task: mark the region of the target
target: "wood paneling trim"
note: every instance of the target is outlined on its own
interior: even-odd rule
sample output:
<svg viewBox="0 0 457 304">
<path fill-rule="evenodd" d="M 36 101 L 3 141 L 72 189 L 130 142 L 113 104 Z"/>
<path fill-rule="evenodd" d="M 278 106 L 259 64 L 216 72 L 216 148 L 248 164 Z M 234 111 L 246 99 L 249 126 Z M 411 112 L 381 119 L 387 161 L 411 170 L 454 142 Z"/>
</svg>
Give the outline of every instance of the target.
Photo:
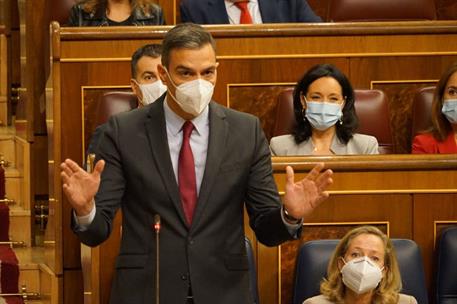
<svg viewBox="0 0 457 304">
<path fill-rule="evenodd" d="M 385 53 L 381 52 L 371 53 L 329 53 L 325 54 L 321 53 L 317 54 L 287 54 L 275 55 L 271 54 L 265 55 L 228 55 L 216 56 L 218 60 L 253 60 L 276 59 L 297 59 L 326 58 L 345 57 L 349 58 L 354 57 L 360 58 L 369 57 L 391 57 L 434 56 L 448 56 L 457 55 L 457 51 L 445 51 L 441 52 L 395 52 Z M 75 58 L 63 58 L 59 61 L 67 63 L 98 62 L 127 62 L 131 61 L 131 57 L 120 57 L 100 58 L 79 57 Z M 393 81 L 378 82 L 374 81 L 371 83 L 396 83 Z M 436 80 L 417 80 L 421 82 L 436 82 Z M 413 83 L 418 82 L 413 80 L 397 83 Z"/>
<path fill-rule="evenodd" d="M 52 168 L 49 175 L 49 195 L 50 199 L 48 224 L 45 235 L 45 242 L 47 242 L 47 247 L 46 264 L 58 275 L 63 275 L 63 259 L 62 218 L 62 208 L 61 204 L 68 203 L 63 201 L 62 196 L 62 190 L 60 176 L 61 150 L 62 123 L 61 122 L 61 76 L 60 55 L 61 45 L 59 25 L 56 21 L 51 24 L 51 40 L 52 46 L 51 53 L 52 59 L 51 63 L 52 83 L 52 104 L 47 104 L 46 118 L 49 128 L 52 132 L 48 156 L 48 167 Z M 49 222 L 54 224 L 50 226 Z"/>
<path fill-rule="evenodd" d="M 431 21 L 427 22 L 419 21 L 413 21 L 409 22 L 376 22 L 320 23 L 310 23 L 304 24 L 300 23 L 247 25 L 208 25 L 203 26 L 210 31 L 215 38 L 230 37 L 230 38 L 257 37 L 300 36 L 331 36 L 356 35 L 361 34 L 365 35 L 418 34 L 450 34 L 457 33 L 457 21 Z M 155 26 L 133 27 L 124 26 L 126 27 L 107 27 L 102 29 L 98 27 L 63 27 L 60 29 L 62 40 L 102 40 L 107 39 L 111 40 L 124 39 L 161 38 L 172 26 Z"/>
<path fill-rule="evenodd" d="M 316 162 L 324 162 L 327 168 L 337 171 L 353 172 L 358 171 L 368 172 L 373 171 L 386 171 L 431 170 L 457 170 L 457 160 L 455 155 L 426 155 L 367 155 L 345 156 L 323 156 L 301 157 L 272 157 L 274 172 L 284 171 L 286 166 L 291 165 L 298 171 L 308 171 L 315 166 Z"/>
<path fill-rule="evenodd" d="M 58 22 L 53 21 L 50 26 L 51 30 L 51 42 L 52 46 L 51 50 L 52 54 L 51 53 L 52 59 L 53 61 L 57 61 L 61 58 L 60 53 L 60 49 L 61 35 L 60 26 Z"/>
</svg>

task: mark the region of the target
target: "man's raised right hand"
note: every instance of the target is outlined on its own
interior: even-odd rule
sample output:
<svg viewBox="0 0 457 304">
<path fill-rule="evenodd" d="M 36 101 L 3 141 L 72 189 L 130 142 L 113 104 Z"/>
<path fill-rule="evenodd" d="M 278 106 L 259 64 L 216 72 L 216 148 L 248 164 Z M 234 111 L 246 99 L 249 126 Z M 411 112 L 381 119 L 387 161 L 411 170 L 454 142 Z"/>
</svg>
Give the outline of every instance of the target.
<svg viewBox="0 0 457 304">
<path fill-rule="evenodd" d="M 94 197 L 98 190 L 100 183 L 100 176 L 106 163 L 102 160 L 97 162 L 92 173 L 89 173 L 82 169 L 77 163 L 70 159 L 66 159 L 60 166 L 64 193 L 75 211 L 77 216 L 84 216 L 89 214 L 94 207 Z"/>
</svg>

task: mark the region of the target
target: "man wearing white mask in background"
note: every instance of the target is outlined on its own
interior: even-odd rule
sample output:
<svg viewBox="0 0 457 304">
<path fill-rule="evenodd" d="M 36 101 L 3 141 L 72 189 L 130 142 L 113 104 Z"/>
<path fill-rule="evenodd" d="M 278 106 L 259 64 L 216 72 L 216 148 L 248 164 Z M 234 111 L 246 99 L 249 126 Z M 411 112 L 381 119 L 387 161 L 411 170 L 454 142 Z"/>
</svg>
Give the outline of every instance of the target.
<svg viewBox="0 0 457 304">
<path fill-rule="evenodd" d="M 255 231 L 258 240 L 269 246 L 275 246 L 300 235 L 303 220 L 328 196 L 326 189 L 332 182 L 330 169 L 322 173 L 323 164 L 319 164 L 302 180 L 295 182 L 292 167 L 287 168 L 286 189 L 282 205 L 273 177 L 269 147 L 256 117 L 226 108 L 211 100 L 217 76 L 217 66 L 214 39 L 200 26 L 192 24 L 180 24 L 168 31 L 163 40 L 162 64 L 158 66 L 160 78 L 168 87 L 167 94 L 149 106 L 117 115 L 111 118 L 100 145 L 98 159 L 93 172 L 89 174 L 68 158 L 60 166 L 64 194 L 74 210 L 72 228 L 84 244 L 96 246 L 108 238 L 115 213 L 121 206 L 123 226 L 121 244 L 112 286 L 110 304 L 127 303 L 146 304 L 155 299 L 159 288 L 161 304 L 249 304 L 254 301 L 249 288 L 249 272 L 244 239 L 244 206 L 249 214 L 251 228 Z M 155 224 L 159 214 L 161 219 L 160 242 L 160 261 L 156 254 Z M 156 284 L 156 263 L 160 264 L 160 288 Z"/>
<path fill-rule="evenodd" d="M 137 49 L 133 54 L 131 60 L 131 78 L 130 82 L 133 93 L 137 96 L 138 102 L 138 108 L 152 103 L 166 92 L 167 88 L 160 79 L 157 67 L 161 62 L 162 45 L 158 44 L 147 44 Z M 106 128 L 106 124 L 102 124 L 95 129 L 91 137 L 87 150 L 87 155 L 92 153 L 97 154 L 96 150 L 103 132 Z M 123 107 L 119 107 L 119 111 L 124 111 Z"/>
<path fill-rule="evenodd" d="M 160 97 L 167 89 L 160 79 L 157 67 L 161 62 L 162 45 L 158 44 L 148 44 L 136 50 L 132 56 L 131 65 L 131 74 L 133 78 L 131 80 L 131 85 L 133 92 L 137 95 L 140 107 L 152 103 Z"/>
</svg>

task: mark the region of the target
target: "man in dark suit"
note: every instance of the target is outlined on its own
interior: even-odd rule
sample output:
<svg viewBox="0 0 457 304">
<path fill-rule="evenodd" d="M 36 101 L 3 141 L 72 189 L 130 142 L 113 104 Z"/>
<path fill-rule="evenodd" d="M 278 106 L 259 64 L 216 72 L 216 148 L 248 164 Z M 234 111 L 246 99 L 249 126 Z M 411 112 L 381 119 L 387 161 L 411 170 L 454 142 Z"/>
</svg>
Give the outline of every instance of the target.
<svg viewBox="0 0 457 304">
<path fill-rule="evenodd" d="M 244 240 L 244 205 L 249 215 L 250 224 L 259 241 L 269 246 L 275 246 L 300 234 L 303 220 L 328 196 L 326 189 L 332 182 L 330 169 L 322 173 L 323 164 L 319 164 L 301 181 L 295 183 L 292 167 L 287 168 L 286 193 L 282 204 L 273 179 L 269 147 L 256 117 L 226 108 L 211 100 L 213 89 L 217 76 L 217 67 L 214 40 L 202 27 L 194 24 L 181 24 L 170 30 L 163 40 L 162 64 L 159 68 L 160 77 L 168 88 L 167 94 L 148 106 L 112 117 L 99 147 L 99 159 L 92 174 L 87 173 L 74 162 L 68 159 L 61 165 L 62 171 L 63 189 L 74 210 L 73 228 L 85 245 L 96 246 L 109 237 L 115 211 L 121 206 L 123 218 L 122 239 L 109 303 L 150 303 L 155 296 L 156 245 L 153 225 L 155 215 L 160 215 L 162 222 L 160 237 L 160 303 L 181 303 L 214 304 L 253 303 L 249 289 L 249 275 Z"/>
<path fill-rule="evenodd" d="M 309 5 L 306 0 L 248 0 L 247 7 L 252 19 L 252 23 L 279 23 L 322 22 L 321 18 L 315 14 Z M 182 0 L 180 6 L 181 18 L 182 22 L 191 22 L 199 24 L 240 24 L 240 8 L 238 8 L 236 2 L 246 2 L 246 0 Z"/>
</svg>

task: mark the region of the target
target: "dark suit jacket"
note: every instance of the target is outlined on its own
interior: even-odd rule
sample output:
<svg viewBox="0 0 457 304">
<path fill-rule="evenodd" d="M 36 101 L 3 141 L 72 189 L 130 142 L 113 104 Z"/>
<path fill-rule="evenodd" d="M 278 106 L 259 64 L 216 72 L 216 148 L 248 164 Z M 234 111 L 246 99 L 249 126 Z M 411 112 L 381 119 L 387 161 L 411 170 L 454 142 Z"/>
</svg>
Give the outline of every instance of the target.
<svg viewBox="0 0 457 304">
<path fill-rule="evenodd" d="M 195 302 L 199 304 L 232 304 L 253 303 L 249 289 L 248 265 L 244 241 L 243 208 L 245 204 L 252 227 L 259 241 L 269 246 L 278 245 L 291 237 L 281 218 L 280 211 L 280 199 L 273 179 L 269 147 L 260 126 L 258 119 L 251 115 L 234 111 L 211 101 L 209 109 L 209 139 L 206 166 L 192 225 L 188 229 L 181 204 L 179 190 L 173 171 L 168 146 L 162 98 L 151 105 L 112 117 L 98 147 L 99 154 L 106 162 L 99 191 L 96 196 L 96 215 L 88 230 L 82 232 L 75 230 L 83 243 L 92 246 L 98 245 L 108 237 L 116 210 L 121 206 L 123 214 L 122 238 L 111 295 L 111 303 L 151 303 L 155 296 L 155 236 L 152 226 L 154 214 L 159 214 L 163 222 L 160 234 L 160 250 L 161 304 L 185 303 L 190 278 Z"/>
<path fill-rule="evenodd" d="M 321 18 L 315 14 L 309 5 L 306 0 L 258 0 L 263 23 L 282 23 L 305 22 L 322 22 Z M 180 6 L 181 18 L 182 22 L 191 22 L 199 24 L 229 24 L 229 20 L 224 0 L 182 0 Z"/>
</svg>

